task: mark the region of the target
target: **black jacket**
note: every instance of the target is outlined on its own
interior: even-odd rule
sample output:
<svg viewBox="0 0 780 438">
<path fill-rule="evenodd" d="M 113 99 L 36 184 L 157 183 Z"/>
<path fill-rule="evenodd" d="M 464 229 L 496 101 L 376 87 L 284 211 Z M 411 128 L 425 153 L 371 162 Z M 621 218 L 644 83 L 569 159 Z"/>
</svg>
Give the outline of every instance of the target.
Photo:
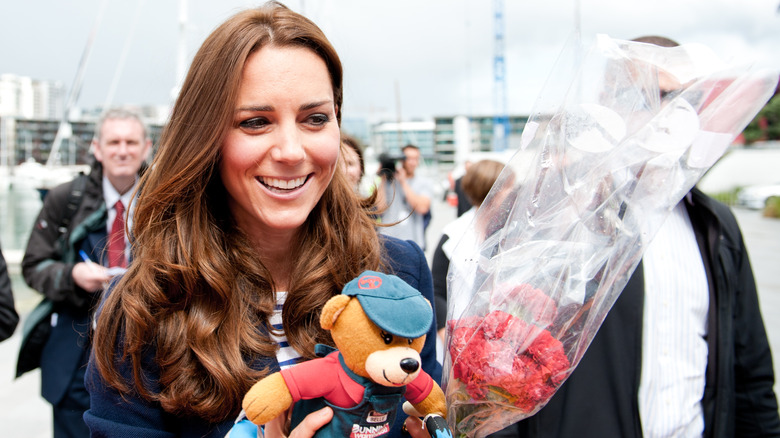
<svg viewBox="0 0 780 438">
<path fill-rule="evenodd" d="M 101 294 L 85 291 L 75 284 L 72 275 L 73 266 L 81 260 L 77 253 L 82 249 L 95 261 L 102 261 L 105 256 L 107 209 L 104 201 L 102 184 L 103 176 L 102 167 L 99 162 L 95 162 L 88 176 L 81 200 L 64 233 L 60 230 L 63 218 L 67 216 L 67 205 L 76 180 L 68 182 L 51 189 L 46 196 L 41 210 L 32 229 L 22 263 L 22 273 L 27 284 L 53 302 L 56 323 L 43 349 L 40 363 L 41 373 L 41 394 L 50 403 L 57 404 L 66 394 L 77 370 L 86 365 L 89 347 L 90 312 Z"/>
<path fill-rule="evenodd" d="M 89 308 L 92 300 L 91 294 L 76 286 L 71 275 L 74 264 L 80 261 L 77 254 L 80 245 L 85 236 L 101 227 L 105 228 L 107 215 L 102 188 L 102 166 L 96 162 L 89 174 L 80 204 L 70 220 L 67 232 L 63 234 L 59 229 L 65 215 L 68 199 L 72 191 L 75 180 L 60 185 L 50 190 L 46 196 L 42 207 L 32 229 L 22 262 L 23 277 L 29 286 L 53 301 L 56 307 L 85 311 Z"/>
<path fill-rule="evenodd" d="M 708 277 L 710 292 L 709 335 L 709 358 L 703 404 L 706 437 L 761 437 L 780 436 L 780 420 L 777 401 L 773 390 L 774 378 L 772 358 L 760 310 L 754 277 L 738 224 L 728 208 L 695 189 L 684 199 L 699 244 Z M 534 416 L 499 432 L 494 436 L 533 437 L 642 437 L 637 398 L 641 372 L 642 319 L 644 296 L 643 270 L 640 264 L 608 315 L 577 368 L 545 407 Z"/>
<path fill-rule="evenodd" d="M 7 339 L 12 335 L 19 321 L 19 317 L 15 309 L 13 293 L 12 293 L 10 277 L 7 271 L 7 265 L 1 250 L 0 253 L 0 341 Z"/>
</svg>

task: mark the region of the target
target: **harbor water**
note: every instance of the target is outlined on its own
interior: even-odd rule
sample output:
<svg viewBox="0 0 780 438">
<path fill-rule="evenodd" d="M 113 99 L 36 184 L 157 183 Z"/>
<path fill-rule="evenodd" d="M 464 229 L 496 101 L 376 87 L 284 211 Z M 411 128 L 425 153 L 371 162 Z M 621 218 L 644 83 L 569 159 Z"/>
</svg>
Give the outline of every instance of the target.
<svg viewBox="0 0 780 438">
<path fill-rule="evenodd" d="M 0 180 L 0 246 L 7 262 L 11 276 L 17 311 L 22 315 L 30 311 L 40 299 L 40 295 L 28 288 L 21 277 L 20 264 L 31 228 L 42 204 L 38 190 L 33 182 L 4 176 Z"/>
</svg>

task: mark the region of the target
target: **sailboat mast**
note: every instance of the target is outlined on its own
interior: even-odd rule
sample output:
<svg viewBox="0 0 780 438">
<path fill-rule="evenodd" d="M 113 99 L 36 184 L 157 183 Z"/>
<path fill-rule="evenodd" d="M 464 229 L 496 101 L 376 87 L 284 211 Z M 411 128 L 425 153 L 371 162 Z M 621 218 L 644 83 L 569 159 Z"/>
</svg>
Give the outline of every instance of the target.
<svg viewBox="0 0 780 438">
<path fill-rule="evenodd" d="M 50 167 L 58 163 L 59 157 L 59 150 L 63 139 L 72 135 L 72 130 L 69 121 L 70 112 L 77 102 L 82 86 L 84 76 L 91 52 L 96 34 L 102 20 L 107 5 L 107 1 L 103 0 L 95 22 L 88 37 L 86 45 L 82 55 L 76 75 L 67 100 L 57 133 L 53 142 L 51 150 L 45 166 Z"/>
<path fill-rule="evenodd" d="M 179 8 L 179 34 L 177 52 L 176 75 L 176 80 L 174 88 L 171 91 L 171 100 L 175 101 L 183 83 L 186 72 L 187 64 L 187 51 L 186 49 L 188 25 L 188 0 L 179 0 L 178 4 Z"/>
</svg>

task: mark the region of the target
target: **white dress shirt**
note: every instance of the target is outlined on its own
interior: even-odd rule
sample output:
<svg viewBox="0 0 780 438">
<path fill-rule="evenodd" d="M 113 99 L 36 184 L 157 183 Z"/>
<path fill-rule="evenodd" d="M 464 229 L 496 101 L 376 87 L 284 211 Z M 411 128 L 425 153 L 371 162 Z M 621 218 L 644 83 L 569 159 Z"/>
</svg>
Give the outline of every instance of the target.
<svg viewBox="0 0 780 438">
<path fill-rule="evenodd" d="M 701 401 L 704 391 L 708 352 L 706 339 L 709 296 L 706 273 L 695 236 L 685 207 L 682 202 L 676 206 L 644 253 L 643 259 L 645 286 L 641 377 L 639 391 L 639 409 L 644 437 L 702 437 L 704 423 Z"/>
</svg>

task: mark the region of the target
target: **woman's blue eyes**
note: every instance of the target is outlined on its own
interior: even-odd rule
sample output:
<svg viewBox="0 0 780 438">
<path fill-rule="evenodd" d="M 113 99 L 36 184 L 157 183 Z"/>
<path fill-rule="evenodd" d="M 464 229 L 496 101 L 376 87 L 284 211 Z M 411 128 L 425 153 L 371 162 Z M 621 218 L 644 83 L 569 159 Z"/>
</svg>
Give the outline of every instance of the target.
<svg viewBox="0 0 780 438">
<path fill-rule="evenodd" d="M 266 118 L 262 117 L 255 117 L 243 121 L 239 123 L 240 127 L 248 129 L 260 129 L 270 124 Z M 306 118 L 305 123 L 318 127 L 323 125 L 329 122 L 330 118 L 327 114 L 314 114 Z"/>
</svg>

